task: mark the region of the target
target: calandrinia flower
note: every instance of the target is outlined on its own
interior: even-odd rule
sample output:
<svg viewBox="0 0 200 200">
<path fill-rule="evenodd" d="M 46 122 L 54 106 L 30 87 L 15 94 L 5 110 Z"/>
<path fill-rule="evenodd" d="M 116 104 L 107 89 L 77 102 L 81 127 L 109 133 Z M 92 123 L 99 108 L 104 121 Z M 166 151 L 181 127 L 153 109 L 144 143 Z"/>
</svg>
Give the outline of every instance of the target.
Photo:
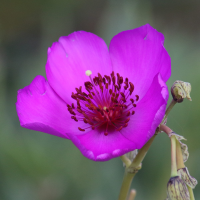
<svg viewBox="0 0 200 200">
<path fill-rule="evenodd" d="M 124 31 L 114 36 L 110 43 L 109 50 L 103 40 L 94 34 L 83 31 L 75 32 L 67 36 L 61 37 L 58 42 L 53 43 L 52 47 L 48 49 L 48 57 L 46 65 L 47 82 L 43 76 L 37 76 L 30 85 L 18 91 L 18 94 L 16 106 L 21 126 L 30 129 L 47 133 L 71 140 L 87 158 L 98 161 L 104 161 L 119 156 L 136 149 L 140 149 L 153 135 L 157 127 L 162 120 L 165 112 L 168 96 L 168 91 L 165 83 L 171 75 L 171 67 L 170 58 L 163 45 L 164 41 L 164 36 L 147 24 L 141 27 L 132 30 Z"/>
</svg>

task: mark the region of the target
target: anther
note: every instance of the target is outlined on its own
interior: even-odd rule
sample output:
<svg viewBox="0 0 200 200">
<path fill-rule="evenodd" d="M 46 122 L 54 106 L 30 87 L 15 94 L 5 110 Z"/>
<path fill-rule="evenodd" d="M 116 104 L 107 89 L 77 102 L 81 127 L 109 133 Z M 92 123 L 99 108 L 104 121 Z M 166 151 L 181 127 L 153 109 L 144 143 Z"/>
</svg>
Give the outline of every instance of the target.
<svg viewBox="0 0 200 200">
<path fill-rule="evenodd" d="M 128 123 L 124 123 L 126 124 L 122 127 L 127 127 L 128 125 Z"/>
<path fill-rule="evenodd" d="M 82 110 L 78 108 L 77 107 L 77 111 L 80 113 L 82 113 Z"/>
<path fill-rule="evenodd" d="M 129 87 L 130 95 L 131 95 L 134 90 L 134 86 L 133 83 L 129 82 L 130 88 Z"/>
<path fill-rule="evenodd" d="M 89 97 L 88 96 L 84 91 L 83 94 L 85 97 Z"/>
<path fill-rule="evenodd" d="M 125 96 L 123 92 L 120 92 L 121 96 L 125 98 Z"/>
<path fill-rule="evenodd" d="M 83 119 L 84 123 L 88 124 L 86 123 L 88 123 L 86 119 L 85 118 Z"/>
<path fill-rule="evenodd" d="M 125 123 L 129 122 L 130 120 L 130 118 L 127 118 L 125 121 Z"/>
<path fill-rule="evenodd" d="M 103 79 L 100 73 L 98 73 L 99 80 L 102 82 L 103 82 Z"/>
<path fill-rule="evenodd" d="M 73 119 L 77 122 L 78 122 L 77 118 L 75 116 L 71 116 L 71 119 Z"/>
<path fill-rule="evenodd" d="M 79 127 L 77 128 L 81 131 L 85 131 L 86 130 Z"/>
<path fill-rule="evenodd" d="M 119 127 L 121 128 L 115 129 L 118 131 L 122 130 L 123 126 Z"/>
<path fill-rule="evenodd" d="M 93 96 L 90 94 L 87 95 L 92 99 L 93 99 Z"/>
<path fill-rule="evenodd" d="M 126 116 L 129 116 L 130 115 L 130 111 L 129 110 Z"/>
</svg>

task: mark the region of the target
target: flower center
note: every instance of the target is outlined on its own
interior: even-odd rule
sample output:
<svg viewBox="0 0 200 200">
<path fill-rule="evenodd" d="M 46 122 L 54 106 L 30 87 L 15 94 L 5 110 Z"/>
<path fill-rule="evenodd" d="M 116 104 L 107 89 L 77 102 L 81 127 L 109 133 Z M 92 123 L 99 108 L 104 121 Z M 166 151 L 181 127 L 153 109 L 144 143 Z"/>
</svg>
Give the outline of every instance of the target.
<svg viewBox="0 0 200 200">
<path fill-rule="evenodd" d="M 128 78 L 123 79 L 118 72 L 116 77 L 113 71 L 110 76 L 104 74 L 104 78 L 99 72 L 97 77 L 92 78 L 90 70 L 86 70 L 86 74 L 91 80 L 84 83 L 85 88 L 88 93 L 82 92 L 82 86 L 75 88 L 76 93 L 72 93 L 71 97 L 76 101 L 76 107 L 74 103 L 71 105 L 67 104 L 68 110 L 72 116 L 70 117 L 78 123 L 79 120 L 85 122 L 85 127 L 78 127 L 79 131 L 84 131 L 87 129 L 103 129 L 105 137 L 108 135 L 109 130 L 115 129 L 119 131 L 128 126 L 129 121 L 131 116 L 135 114 L 134 108 L 136 107 L 136 103 L 139 99 L 139 95 L 133 95 L 134 87 L 133 83 L 128 81 Z"/>
</svg>

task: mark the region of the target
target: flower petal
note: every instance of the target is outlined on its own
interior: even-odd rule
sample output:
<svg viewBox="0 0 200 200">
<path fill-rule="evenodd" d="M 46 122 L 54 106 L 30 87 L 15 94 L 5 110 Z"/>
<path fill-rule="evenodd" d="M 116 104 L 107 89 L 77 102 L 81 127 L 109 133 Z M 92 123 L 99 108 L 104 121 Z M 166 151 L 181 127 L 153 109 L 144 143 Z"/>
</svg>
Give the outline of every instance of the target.
<svg viewBox="0 0 200 200">
<path fill-rule="evenodd" d="M 94 76 L 96 76 L 98 72 L 105 74 L 110 74 L 112 71 L 112 67 L 108 49 L 107 46 L 103 40 L 97 36 L 91 33 L 83 31 L 78 31 L 66 36 L 61 37 L 58 42 L 54 43 L 48 51 L 48 58 L 46 66 L 46 72 L 49 83 L 59 96 L 65 100 L 66 102 L 71 101 L 71 93 L 75 91 L 75 87 L 83 86 L 85 81 L 89 81 L 89 78 L 85 74 L 85 70 L 91 70 Z"/>
<path fill-rule="evenodd" d="M 136 144 L 136 148 L 139 149 L 153 136 L 157 127 L 158 127 L 162 120 L 164 116 L 167 103 L 168 95 L 168 90 L 166 85 L 159 74 L 157 74 L 153 80 L 152 84 L 147 93 L 144 97 L 137 105 L 136 110 L 135 108 L 135 113 L 130 119 L 129 123 L 127 127 L 122 129 L 121 132 L 125 137 L 132 141 Z"/>
<path fill-rule="evenodd" d="M 36 76 L 30 85 L 18 91 L 17 101 L 16 106 L 21 126 L 30 129 L 47 133 L 64 138 L 68 138 L 65 132 L 78 132 L 77 127 L 73 126 L 73 121 L 67 109 L 66 103 L 60 98 L 58 96 L 52 89 L 47 82 L 43 76 Z"/>
<path fill-rule="evenodd" d="M 131 82 L 135 85 L 135 92 L 140 96 L 140 100 L 145 95 L 151 84 L 155 75 L 160 72 L 162 78 L 165 82 L 169 79 L 171 72 L 171 63 L 170 58 L 168 54 L 163 45 L 164 41 L 164 36 L 151 27 L 149 24 L 148 24 L 132 30 L 124 31 L 113 37 L 111 41 L 109 49 L 114 70 L 124 77 L 128 77 Z"/>
<path fill-rule="evenodd" d="M 134 149 L 135 149 L 135 143 L 129 140 L 123 136 L 120 132 L 116 131 L 110 133 L 106 136 L 105 136 L 103 131 L 101 132 L 95 131 L 97 130 L 93 130 L 89 132 L 81 135 L 73 135 L 69 134 L 68 136 L 71 141 L 76 145 L 84 156 L 92 160 L 99 161 L 105 161 L 110 159 L 116 157 L 120 156 Z"/>
</svg>

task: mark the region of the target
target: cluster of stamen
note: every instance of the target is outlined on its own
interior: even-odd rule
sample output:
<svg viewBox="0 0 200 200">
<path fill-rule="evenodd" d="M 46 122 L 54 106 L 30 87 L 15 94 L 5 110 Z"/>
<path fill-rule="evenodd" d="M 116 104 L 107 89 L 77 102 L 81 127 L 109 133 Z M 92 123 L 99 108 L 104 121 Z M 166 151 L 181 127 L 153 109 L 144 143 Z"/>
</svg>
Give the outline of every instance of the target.
<svg viewBox="0 0 200 200">
<path fill-rule="evenodd" d="M 94 129 L 103 128 L 105 137 L 107 136 L 109 131 L 108 130 L 113 128 L 119 131 L 128 126 L 129 121 L 131 116 L 135 114 L 134 108 L 136 107 L 136 104 L 139 99 L 139 95 L 132 95 L 134 90 L 134 86 L 132 82 L 129 82 L 128 78 L 123 79 L 118 72 L 116 77 L 113 71 L 110 76 L 104 75 L 104 78 L 99 72 L 97 77 L 92 78 L 90 73 L 89 77 L 91 80 L 84 83 L 85 88 L 88 93 L 82 91 L 82 86 L 75 88 L 76 93 L 72 93 L 71 97 L 76 101 L 76 107 L 74 103 L 70 104 L 72 105 L 67 104 L 68 110 L 71 114 L 71 118 L 77 122 L 80 120 L 85 123 L 85 127 L 78 127 L 79 131 L 84 131 L 87 129 Z"/>
</svg>

